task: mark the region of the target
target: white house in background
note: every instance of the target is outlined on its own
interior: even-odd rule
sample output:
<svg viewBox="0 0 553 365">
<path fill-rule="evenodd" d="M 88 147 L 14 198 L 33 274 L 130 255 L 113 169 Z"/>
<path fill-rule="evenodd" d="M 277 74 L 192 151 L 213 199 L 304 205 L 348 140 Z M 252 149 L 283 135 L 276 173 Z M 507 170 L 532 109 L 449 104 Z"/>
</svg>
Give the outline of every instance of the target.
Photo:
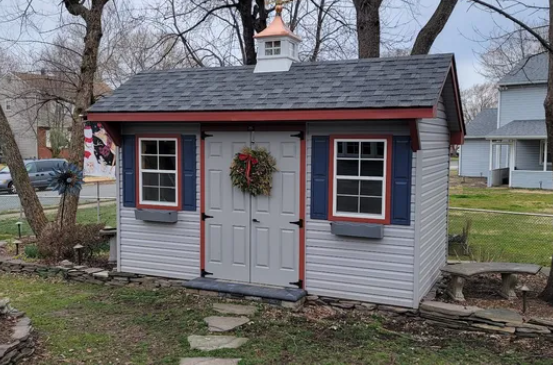
<svg viewBox="0 0 553 365">
<path fill-rule="evenodd" d="M 459 175 L 468 177 L 481 176 L 486 177 L 488 186 L 507 185 L 514 188 L 526 188 L 553 189 L 552 157 L 546 153 L 546 140 L 545 111 L 543 105 L 546 93 L 548 54 L 542 53 L 523 59 L 516 68 L 499 82 L 499 99 L 495 128 L 490 130 L 493 119 L 494 109 L 485 110 L 467 126 L 467 142 L 461 147 Z"/>
</svg>

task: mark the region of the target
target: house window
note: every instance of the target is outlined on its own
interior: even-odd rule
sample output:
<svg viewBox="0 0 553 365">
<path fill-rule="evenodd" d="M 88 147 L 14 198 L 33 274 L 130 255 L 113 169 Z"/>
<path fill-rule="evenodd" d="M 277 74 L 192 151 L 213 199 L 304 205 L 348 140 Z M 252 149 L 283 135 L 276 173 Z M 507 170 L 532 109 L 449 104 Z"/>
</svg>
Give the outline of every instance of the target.
<svg viewBox="0 0 553 365">
<path fill-rule="evenodd" d="M 547 157 L 547 161 L 546 159 L 548 165 L 552 164 L 553 162 L 552 156 L 551 153 L 547 153 L 547 156 L 546 155 L 547 148 L 546 143 L 547 142 L 546 140 L 542 140 L 540 144 L 540 153 L 539 157 L 540 161 L 539 160 L 540 165 L 543 165 L 546 157 Z"/>
<path fill-rule="evenodd" d="M 389 142 L 387 138 L 368 139 L 333 139 L 334 156 L 333 157 L 332 206 L 334 218 L 338 217 L 383 220 L 386 216 L 386 198 L 388 173 L 387 169 L 388 149 Z"/>
<path fill-rule="evenodd" d="M 179 153 L 178 142 L 178 138 L 139 138 L 139 200 L 141 205 L 148 205 L 170 207 L 178 207 L 178 188 L 179 184 L 178 180 Z"/>
<path fill-rule="evenodd" d="M 5 110 L 7 111 L 11 111 L 12 108 L 11 101 L 7 100 L 5 103 Z"/>
<path fill-rule="evenodd" d="M 265 55 L 267 56 L 280 55 L 281 53 L 281 41 L 267 41 L 269 42 L 265 42 Z"/>
</svg>

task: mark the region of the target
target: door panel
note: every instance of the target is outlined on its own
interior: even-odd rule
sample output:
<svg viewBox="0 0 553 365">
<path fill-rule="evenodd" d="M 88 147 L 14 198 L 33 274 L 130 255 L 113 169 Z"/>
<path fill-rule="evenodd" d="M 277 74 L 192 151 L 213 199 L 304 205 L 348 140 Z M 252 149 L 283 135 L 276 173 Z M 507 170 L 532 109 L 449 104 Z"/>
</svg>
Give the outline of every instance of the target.
<svg viewBox="0 0 553 365">
<path fill-rule="evenodd" d="M 250 235 L 250 196 L 233 187 L 229 176 L 229 172 L 232 156 L 244 146 L 249 145 L 249 134 L 241 132 L 215 132 L 205 140 L 205 182 L 206 188 L 205 205 L 205 214 L 213 217 L 205 220 L 205 241 L 206 259 L 205 270 L 212 273 L 214 278 L 248 282 L 250 278 L 250 251 L 249 247 Z"/>
<path fill-rule="evenodd" d="M 271 197 L 262 196 L 252 197 L 252 236 L 251 245 L 252 255 L 251 282 L 259 283 L 283 286 L 292 286 L 290 282 L 296 282 L 299 277 L 299 226 L 289 223 L 300 220 L 299 209 L 300 165 L 300 139 L 291 136 L 292 132 L 255 132 L 253 136 L 255 145 L 267 148 L 276 159 L 278 171 L 274 173 Z"/>
</svg>

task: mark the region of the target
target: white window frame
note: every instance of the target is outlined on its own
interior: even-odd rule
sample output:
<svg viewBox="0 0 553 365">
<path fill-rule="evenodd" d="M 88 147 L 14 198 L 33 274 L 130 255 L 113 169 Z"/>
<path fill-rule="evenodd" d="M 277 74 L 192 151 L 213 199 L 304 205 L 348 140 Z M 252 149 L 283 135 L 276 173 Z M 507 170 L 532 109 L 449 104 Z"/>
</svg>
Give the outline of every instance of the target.
<svg viewBox="0 0 553 365">
<path fill-rule="evenodd" d="M 265 47 L 265 56 L 281 56 L 282 54 L 282 41 L 278 40 L 274 40 L 276 41 L 266 41 L 264 45 Z M 276 42 L 280 42 L 278 46 L 275 46 Z M 277 49 L 279 52 L 278 54 L 274 54 Z M 270 54 L 268 54 L 268 51 L 270 51 Z"/>
<path fill-rule="evenodd" d="M 334 141 L 333 169 L 332 173 L 333 185 L 332 200 L 333 198 L 333 216 L 343 218 L 371 219 L 376 220 L 384 220 L 386 217 L 386 203 L 388 191 L 387 183 L 388 177 L 387 165 L 389 156 L 388 155 L 388 140 L 380 138 L 357 138 L 353 139 L 345 138 L 336 138 Z M 347 180 L 370 181 L 382 181 L 382 206 L 381 215 L 360 213 L 342 212 L 337 212 L 337 183 L 339 179 Z M 359 160 L 359 172 L 361 168 L 361 161 L 383 161 L 383 177 L 365 176 L 342 176 L 338 177 L 337 173 L 338 151 L 338 142 L 357 142 L 361 143 L 366 142 L 384 142 L 384 156 L 383 160 L 379 158 L 361 158 L 361 148 L 359 158 L 350 158 L 340 157 L 341 160 Z"/>
<path fill-rule="evenodd" d="M 546 145 L 547 141 L 545 140 L 541 140 L 540 143 L 540 150 L 539 161 L 539 165 L 542 166 L 544 165 L 544 161 L 546 161 L 547 165 L 553 165 L 553 161 L 549 161 L 547 158 L 547 150 Z"/>
<path fill-rule="evenodd" d="M 138 137 L 138 144 L 139 148 L 138 152 L 139 180 L 138 186 L 139 192 L 139 204 L 147 206 L 155 206 L 178 207 L 179 205 L 180 188 L 179 169 L 180 160 L 179 155 L 179 147 L 178 138 L 170 137 Z M 164 170 L 142 169 L 142 141 L 175 141 L 175 170 Z M 175 174 L 175 203 L 146 200 L 143 199 L 143 173 L 156 173 L 160 174 L 162 173 Z M 174 155 L 161 155 L 159 153 L 154 156 L 165 156 L 170 157 Z M 158 168 L 159 166 L 159 159 L 158 161 Z"/>
</svg>

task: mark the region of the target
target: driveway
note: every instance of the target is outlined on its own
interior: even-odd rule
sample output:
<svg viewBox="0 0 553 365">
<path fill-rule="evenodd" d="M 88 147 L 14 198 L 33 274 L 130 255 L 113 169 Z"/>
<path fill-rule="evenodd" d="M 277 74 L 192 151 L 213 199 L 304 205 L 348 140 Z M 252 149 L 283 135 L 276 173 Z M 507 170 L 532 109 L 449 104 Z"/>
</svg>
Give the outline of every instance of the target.
<svg viewBox="0 0 553 365">
<path fill-rule="evenodd" d="M 4 193 L 0 193 L 0 212 L 5 211 L 14 211 L 19 210 L 20 206 L 19 198 L 15 195 Z M 94 184 L 88 184 L 83 186 L 81 193 L 80 203 L 88 203 L 96 201 L 97 193 L 97 186 Z M 44 191 L 42 192 L 37 192 L 41 204 L 45 207 L 59 204 L 59 195 L 53 191 Z M 109 198 L 115 198 L 116 190 L 116 186 L 114 182 L 109 184 L 100 184 L 100 198 L 104 199 Z"/>
</svg>

